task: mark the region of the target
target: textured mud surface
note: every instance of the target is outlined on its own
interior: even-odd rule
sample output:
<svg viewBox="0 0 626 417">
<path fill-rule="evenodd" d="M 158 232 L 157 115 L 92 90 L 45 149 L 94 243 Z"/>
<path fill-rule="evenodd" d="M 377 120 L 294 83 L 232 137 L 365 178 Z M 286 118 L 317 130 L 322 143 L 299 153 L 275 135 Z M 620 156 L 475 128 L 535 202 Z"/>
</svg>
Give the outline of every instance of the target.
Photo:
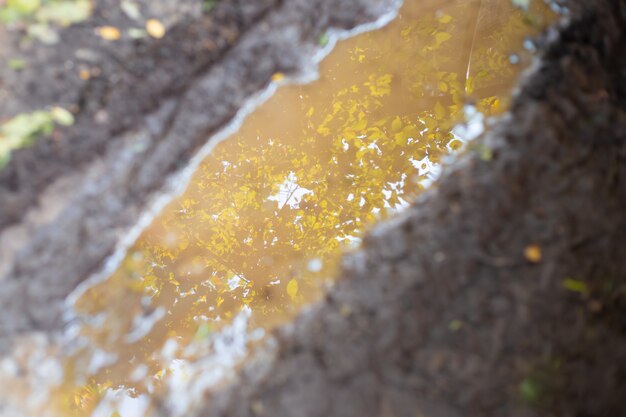
<svg viewBox="0 0 626 417">
<path fill-rule="evenodd" d="M 361 250 L 346 257 L 341 280 L 324 301 L 307 312 L 291 326 L 276 331 L 276 346 L 258 351 L 259 360 L 246 363 L 231 386 L 208 393 L 195 414 L 211 416 L 531 416 L 623 416 L 622 396 L 626 389 L 625 255 L 626 251 L 626 60 L 622 52 L 626 38 L 626 1 L 604 0 L 595 2 L 571 1 L 571 22 L 545 35 L 540 66 L 523 83 L 511 112 L 402 217 L 376 228 Z M 122 81 L 97 81 L 87 92 L 74 128 L 17 155 L 0 175 L 3 239 L 22 237 L 19 251 L 2 264 L 6 276 L 1 294 L 0 341 L 20 332 L 52 329 L 58 322 L 59 304 L 66 294 L 100 265 L 124 230 L 134 223 L 150 195 L 202 145 L 206 136 L 231 118 L 246 97 L 266 86 L 273 73 L 300 69 L 327 26 L 349 27 L 378 15 L 387 4 L 372 2 L 291 1 L 287 2 L 226 2 L 212 13 L 233 13 L 232 34 L 207 34 L 217 46 L 202 57 L 177 46 L 168 50 L 187 57 L 185 68 L 167 63 L 168 39 L 138 49 L 160 70 L 119 75 L 117 67 L 102 71 Z M 169 32 L 189 41 L 188 30 L 201 31 L 206 18 L 191 13 L 190 21 Z M 49 202 L 39 215 L 31 210 L 39 197 Z M 131 69 L 135 54 L 116 48 Z M 51 97 L 50 102 L 75 103 L 75 98 Z M 3 118 L 17 110 L 2 107 Z M 18 111 L 30 108 L 23 98 Z M 167 401 L 161 414 L 170 415 Z"/>
</svg>

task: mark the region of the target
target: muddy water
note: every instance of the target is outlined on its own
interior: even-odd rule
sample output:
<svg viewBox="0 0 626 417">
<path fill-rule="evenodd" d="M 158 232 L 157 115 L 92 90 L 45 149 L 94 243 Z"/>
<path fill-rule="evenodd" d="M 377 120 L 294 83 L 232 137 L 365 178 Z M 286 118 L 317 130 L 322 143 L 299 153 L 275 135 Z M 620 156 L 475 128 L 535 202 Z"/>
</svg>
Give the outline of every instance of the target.
<svg viewBox="0 0 626 417">
<path fill-rule="evenodd" d="M 523 48 L 524 40 L 552 18 L 546 8 L 537 4 L 530 14 L 514 9 L 507 0 L 436 1 L 408 0 L 396 20 L 383 29 L 340 43 L 321 66 L 320 80 L 308 85 L 284 87 L 249 117 L 237 134 L 220 144 L 203 163 L 185 193 L 170 204 L 139 239 L 115 274 L 104 282 L 87 290 L 74 306 L 80 318 L 70 327 L 73 342 L 67 345 L 57 385 L 45 403 L 61 415 L 140 416 L 149 406 L 148 397 L 158 395 L 166 386 L 195 377 L 188 366 L 215 349 L 214 337 L 227 326 L 238 329 L 230 339 L 246 336 L 232 344 L 230 360 L 235 362 L 245 354 L 245 343 L 260 338 L 266 330 L 292 319 L 302 306 L 319 298 L 334 275 L 341 252 L 357 245 L 368 226 L 407 206 L 436 176 L 441 159 L 483 130 L 483 120 L 505 110 L 514 79 L 531 57 Z M 285 81 L 280 73 L 273 78 L 279 84 Z"/>
</svg>

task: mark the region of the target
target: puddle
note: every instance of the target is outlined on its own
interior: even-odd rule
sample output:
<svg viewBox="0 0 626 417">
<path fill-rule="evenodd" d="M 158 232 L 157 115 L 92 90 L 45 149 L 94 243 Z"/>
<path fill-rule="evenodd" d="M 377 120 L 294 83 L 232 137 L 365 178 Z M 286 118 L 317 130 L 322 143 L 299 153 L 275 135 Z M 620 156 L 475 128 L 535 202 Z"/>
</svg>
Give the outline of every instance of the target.
<svg viewBox="0 0 626 417">
<path fill-rule="evenodd" d="M 209 357 L 209 351 L 225 354 L 218 362 L 226 367 L 245 356 L 246 344 L 262 337 L 266 330 L 292 319 L 302 306 L 319 298 L 335 274 L 340 253 L 358 245 L 367 227 L 403 208 L 437 177 L 441 160 L 483 130 L 485 119 L 505 111 L 514 79 L 532 58 L 523 47 L 526 39 L 553 18 L 547 7 L 535 1 L 530 15 L 514 9 L 509 1 L 411 1 L 405 3 L 398 18 L 386 27 L 340 43 L 321 65 L 320 80 L 308 85 L 284 87 L 246 119 L 239 132 L 216 147 L 199 168 L 185 194 L 173 201 L 143 234 L 113 276 L 86 291 L 75 305 L 79 318 L 70 324 L 67 337 L 73 342 L 54 348 L 34 362 L 49 361 L 46 381 L 55 389 L 39 400 L 52 415 L 141 416 L 150 406 L 150 399 L 167 388 L 198 377 L 194 364 Z M 22 362 L 34 361 L 32 353 L 24 353 Z M 25 387 L 25 392 L 41 393 L 42 388 Z M 215 339 L 225 327 L 227 341 Z M 275 83 L 285 82 L 281 74 L 276 74 Z M 4 368 L 16 367 L 7 361 Z"/>
</svg>

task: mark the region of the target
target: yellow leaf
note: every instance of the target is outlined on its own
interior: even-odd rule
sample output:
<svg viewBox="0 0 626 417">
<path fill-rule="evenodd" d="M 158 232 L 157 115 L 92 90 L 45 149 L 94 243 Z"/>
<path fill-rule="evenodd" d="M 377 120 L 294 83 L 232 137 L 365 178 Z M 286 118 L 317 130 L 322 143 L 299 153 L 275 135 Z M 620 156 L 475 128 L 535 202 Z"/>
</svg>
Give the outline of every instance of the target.
<svg viewBox="0 0 626 417">
<path fill-rule="evenodd" d="M 299 285 L 297 280 L 295 279 L 291 279 L 287 285 L 287 293 L 291 298 L 295 298 L 297 296 L 299 289 Z"/>
<path fill-rule="evenodd" d="M 392 121 L 392 126 L 391 124 L 392 131 L 399 131 L 402 127 L 402 122 L 399 116 Z"/>
<path fill-rule="evenodd" d="M 440 120 L 440 121 L 445 118 L 446 114 L 446 110 L 445 109 L 441 103 L 437 102 L 435 106 L 435 115 L 436 119 Z"/>
<path fill-rule="evenodd" d="M 452 21 L 452 17 L 450 15 L 444 14 L 438 18 L 438 21 L 441 23 L 448 23 Z"/>
<path fill-rule="evenodd" d="M 75 120 L 73 114 L 67 110 L 58 106 L 56 106 L 51 109 L 50 113 L 53 119 L 58 123 L 64 126 L 69 126 L 73 125 Z"/>
<path fill-rule="evenodd" d="M 159 39 L 163 38 L 166 32 L 165 26 L 159 21 L 155 19 L 149 19 L 146 23 L 146 30 L 150 36 L 154 38 Z"/>
<path fill-rule="evenodd" d="M 541 261 L 542 257 L 542 250 L 540 246 L 535 244 L 526 247 L 524 251 L 524 255 L 527 260 L 532 263 L 538 263 Z"/>
<path fill-rule="evenodd" d="M 356 131 L 364 130 L 367 126 L 367 121 L 366 119 L 362 119 L 353 125 L 353 129 Z"/>
<path fill-rule="evenodd" d="M 113 41 L 120 39 L 121 35 L 119 30 L 115 27 L 109 26 L 104 26 L 97 29 L 97 32 L 100 37 L 106 40 Z"/>
<path fill-rule="evenodd" d="M 438 47 L 443 43 L 448 40 L 452 37 L 450 33 L 444 32 L 440 32 L 435 35 L 435 39 L 436 47 Z"/>
<path fill-rule="evenodd" d="M 279 72 L 272 75 L 272 81 L 275 82 L 279 82 L 283 80 L 285 76 L 284 75 L 284 74 Z"/>
</svg>

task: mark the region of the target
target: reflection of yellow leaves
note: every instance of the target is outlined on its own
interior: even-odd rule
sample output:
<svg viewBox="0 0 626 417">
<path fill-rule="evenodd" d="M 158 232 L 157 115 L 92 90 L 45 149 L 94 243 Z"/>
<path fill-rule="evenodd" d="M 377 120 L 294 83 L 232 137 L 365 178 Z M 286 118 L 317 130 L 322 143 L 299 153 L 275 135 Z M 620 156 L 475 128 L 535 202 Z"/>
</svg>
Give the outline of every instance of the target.
<svg viewBox="0 0 626 417">
<path fill-rule="evenodd" d="M 320 126 L 317 130 L 318 133 L 322 135 L 326 135 L 330 134 L 330 129 L 328 127 L 324 126 Z"/>
<path fill-rule="evenodd" d="M 391 128 L 393 132 L 396 132 L 402 129 L 402 121 L 400 117 L 398 115 L 392 122 Z"/>
<path fill-rule="evenodd" d="M 437 102 L 434 109 L 435 113 L 435 116 L 438 121 L 443 121 L 443 120 L 446 116 L 447 113 L 445 109 L 441 103 L 439 102 Z"/>
<path fill-rule="evenodd" d="M 180 286 L 180 282 L 177 280 L 175 278 L 173 273 L 170 273 L 169 276 L 169 282 L 175 285 L 176 286 Z"/>
<path fill-rule="evenodd" d="M 296 279 L 292 279 L 288 282 L 286 290 L 288 295 L 292 298 L 294 298 L 298 295 L 299 287 L 298 281 Z"/>
<path fill-rule="evenodd" d="M 452 38 L 452 34 L 445 32 L 438 32 L 435 36 L 435 47 L 438 48 L 445 42 Z"/>
<path fill-rule="evenodd" d="M 352 128 L 353 128 L 354 131 L 361 131 L 367 128 L 367 120 L 365 119 L 361 119 L 361 120 L 355 123 Z"/>
<path fill-rule="evenodd" d="M 393 78 L 391 74 L 387 74 L 377 77 L 374 75 L 370 75 L 369 80 L 365 84 L 370 90 L 370 94 L 374 97 L 382 97 L 391 94 L 391 89 L 390 85 Z"/>
<path fill-rule="evenodd" d="M 448 23 L 452 21 L 452 16 L 451 16 L 447 14 L 442 14 L 438 19 L 439 22 L 444 24 Z"/>
</svg>

